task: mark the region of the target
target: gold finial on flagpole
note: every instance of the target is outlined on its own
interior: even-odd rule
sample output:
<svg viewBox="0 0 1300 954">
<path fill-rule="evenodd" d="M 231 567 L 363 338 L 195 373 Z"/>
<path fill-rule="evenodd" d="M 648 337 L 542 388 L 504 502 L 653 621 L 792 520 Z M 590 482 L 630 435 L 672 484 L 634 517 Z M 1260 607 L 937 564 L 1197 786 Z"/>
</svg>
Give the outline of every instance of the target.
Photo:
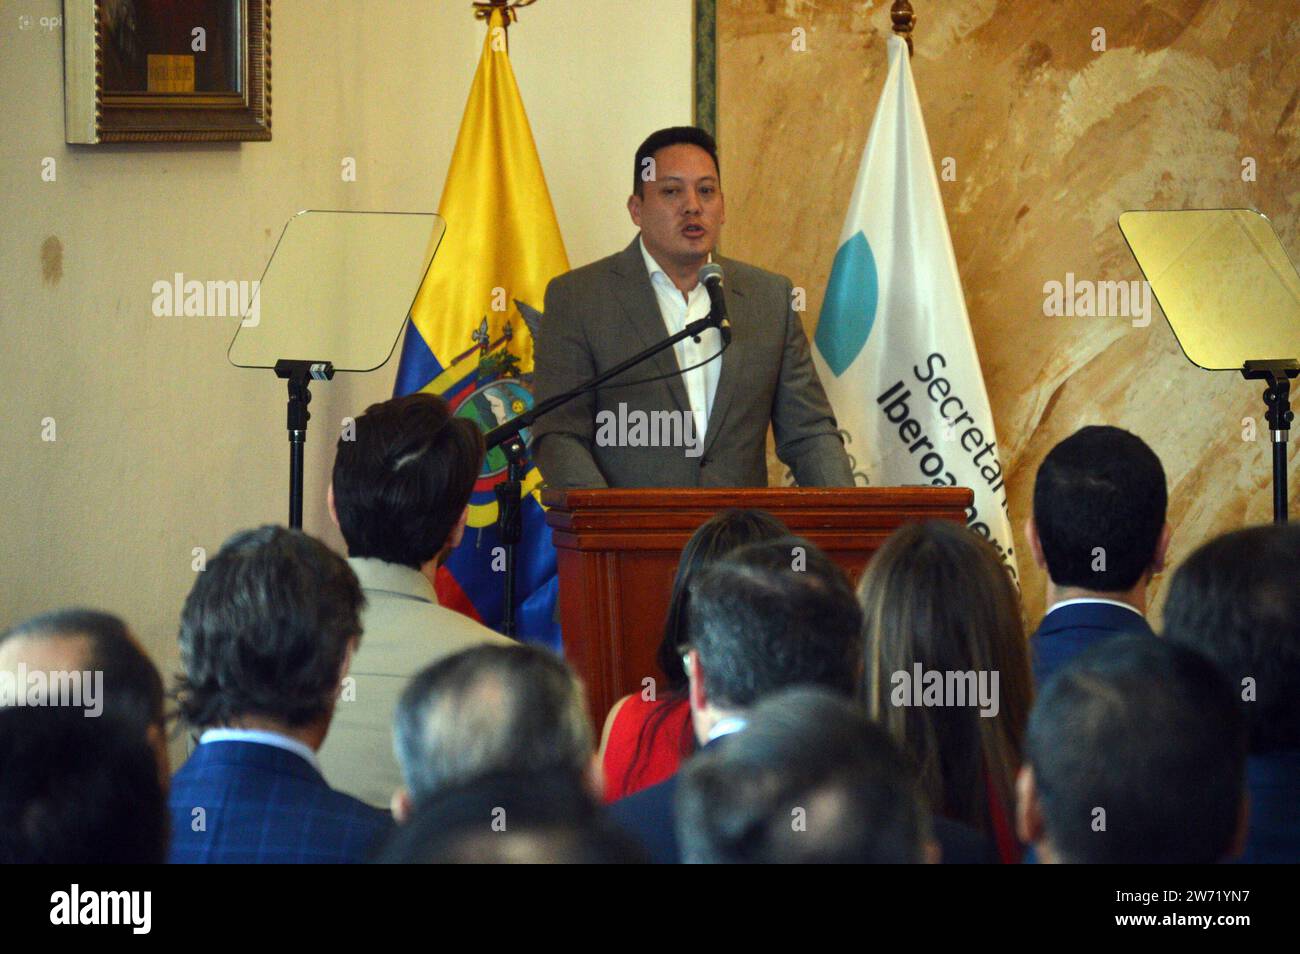
<svg viewBox="0 0 1300 954">
<path fill-rule="evenodd" d="M 913 52 L 913 44 L 912 33 L 916 24 L 916 17 L 911 2 L 907 0 L 894 0 L 890 12 L 893 32 L 906 40 L 910 57 Z"/>
<path fill-rule="evenodd" d="M 476 0 L 472 4 L 476 18 L 490 22 L 492 10 L 502 10 L 504 26 L 508 29 L 510 23 L 515 22 L 517 18 L 516 9 L 534 4 L 537 0 Z"/>
</svg>

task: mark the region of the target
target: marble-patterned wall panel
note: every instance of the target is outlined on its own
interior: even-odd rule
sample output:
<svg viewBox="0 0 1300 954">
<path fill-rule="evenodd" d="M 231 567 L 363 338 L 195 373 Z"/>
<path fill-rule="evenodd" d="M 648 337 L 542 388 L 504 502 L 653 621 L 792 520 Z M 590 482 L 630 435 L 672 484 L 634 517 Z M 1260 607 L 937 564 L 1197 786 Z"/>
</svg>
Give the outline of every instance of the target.
<svg viewBox="0 0 1300 954">
<path fill-rule="evenodd" d="M 1300 261 L 1300 0 L 1054 0 L 913 0 L 918 20 L 912 64 L 936 164 L 955 159 L 956 178 L 940 184 L 1003 455 L 1028 620 L 1035 621 L 1043 609 L 1043 574 L 1033 566 L 1023 533 L 1037 464 L 1054 444 L 1087 423 L 1109 423 L 1132 430 L 1151 444 L 1165 464 L 1170 489 L 1171 565 L 1218 532 L 1271 519 L 1270 451 L 1259 384 L 1232 374 L 1203 372 L 1187 362 L 1158 308 L 1148 327 L 1135 327 L 1130 317 L 1046 317 L 1044 286 L 1048 281 L 1141 279 L 1115 221 L 1128 208 L 1254 207 L 1270 216 L 1291 259 Z M 889 0 L 718 0 L 718 129 L 727 211 L 726 254 L 782 272 L 808 291 L 807 328 L 812 333 L 869 126 L 886 72 Z M 1167 571 L 1152 590 L 1157 622 Z M 1255 418 L 1256 441 L 1243 440 L 1245 418 Z M 1291 495 L 1300 493 L 1300 462 L 1293 463 Z"/>
</svg>

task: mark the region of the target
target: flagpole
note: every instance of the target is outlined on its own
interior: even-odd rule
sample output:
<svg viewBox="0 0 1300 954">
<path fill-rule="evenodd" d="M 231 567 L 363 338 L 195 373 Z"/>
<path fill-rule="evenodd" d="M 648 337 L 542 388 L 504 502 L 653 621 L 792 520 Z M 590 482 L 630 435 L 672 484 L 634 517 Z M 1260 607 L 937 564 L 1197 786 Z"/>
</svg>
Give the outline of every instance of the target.
<svg viewBox="0 0 1300 954">
<path fill-rule="evenodd" d="M 508 54 L 508 29 L 510 24 L 517 20 L 516 9 L 532 5 L 537 0 L 475 0 L 472 4 L 475 18 L 483 20 L 490 24 L 492 13 L 497 10 L 501 11 L 503 28 L 505 33 Z"/>
<path fill-rule="evenodd" d="M 910 56 L 914 53 L 912 34 L 916 24 L 916 17 L 911 2 L 907 0 L 895 0 L 891 7 L 890 13 L 893 32 L 906 40 Z"/>
</svg>

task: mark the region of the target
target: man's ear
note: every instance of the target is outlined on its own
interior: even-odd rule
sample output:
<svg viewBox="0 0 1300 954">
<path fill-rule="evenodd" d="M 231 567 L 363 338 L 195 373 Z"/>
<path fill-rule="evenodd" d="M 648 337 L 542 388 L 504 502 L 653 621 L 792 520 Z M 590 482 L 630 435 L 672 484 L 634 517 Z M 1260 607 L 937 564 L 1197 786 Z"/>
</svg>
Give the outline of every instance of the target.
<svg viewBox="0 0 1300 954">
<path fill-rule="evenodd" d="M 459 546 L 463 538 L 467 523 L 469 511 L 468 503 L 459 518 L 458 522 L 452 529 L 449 535 L 445 547 L 449 550 Z"/>
<path fill-rule="evenodd" d="M 1152 575 L 1162 572 L 1165 568 L 1168 548 L 1171 540 L 1172 532 L 1171 525 L 1167 521 L 1162 528 L 1153 557 L 1151 569 Z"/>
<path fill-rule="evenodd" d="M 693 711 L 702 711 L 708 704 L 707 694 L 705 689 L 699 654 L 696 650 L 690 649 L 687 655 L 685 668 L 688 679 L 688 690 L 690 706 Z"/>
<path fill-rule="evenodd" d="M 409 820 L 412 809 L 412 801 L 408 790 L 403 786 L 399 786 L 394 792 L 390 801 L 390 810 L 397 824 L 404 824 Z"/>
<path fill-rule="evenodd" d="M 339 678 L 340 684 L 346 678 L 349 672 L 352 659 L 355 651 L 359 643 L 359 636 L 355 636 L 349 639 L 343 661 L 340 669 Z"/>
<path fill-rule="evenodd" d="M 583 774 L 583 783 L 592 797 L 599 803 L 603 804 L 605 797 L 605 783 L 602 764 L 598 755 L 594 753 Z"/>
<path fill-rule="evenodd" d="M 641 208 L 642 198 L 634 193 L 627 199 L 627 208 L 634 224 L 639 228 L 641 227 Z"/>
<path fill-rule="evenodd" d="M 1228 851 L 1222 860 L 1229 861 L 1240 857 L 1246 848 L 1249 833 L 1250 811 L 1250 798 L 1248 789 L 1243 787 L 1239 809 L 1238 824 Z"/>
<path fill-rule="evenodd" d="M 1016 779 L 1016 809 L 1015 818 L 1017 838 L 1026 845 L 1035 845 L 1043 839 L 1045 831 L 1033 770 L 1029 765 L 1022 765 Z"/>
<path fill-rule="evenodd" d="M 337 514 L 333 484 L 331 480 L 327 490 L 327 504 L 330 517 L 336 528 L 339 528 L 339 522 Z"/>
<path fill-rule="evenodd" d="M 1033 559 L 1037 567 L 1046 570 L 1046 562 L 1041 543 L 1034 518 L 1032 514 L 1025 519 L 1024 531 L 1028 541 Z"/>
<path fill-rule="evenodd" d="M 146 737 L 149 747 L 153 751 L 164 793 L 169 790 L 171 777 L 169 756 L 165 728 L 161 723 L 151 723 L 146 730 Z"/>
</svg>

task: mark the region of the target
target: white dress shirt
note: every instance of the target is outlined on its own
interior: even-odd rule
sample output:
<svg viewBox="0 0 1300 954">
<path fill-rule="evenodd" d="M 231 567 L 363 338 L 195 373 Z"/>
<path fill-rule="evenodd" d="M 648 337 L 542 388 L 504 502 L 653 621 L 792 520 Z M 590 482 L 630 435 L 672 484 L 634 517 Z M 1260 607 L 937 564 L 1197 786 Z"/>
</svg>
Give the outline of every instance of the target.
<svg viewBox="0 0 1300 954">
<path fill-rule="evenodd" d="M 298 740 L 272 731 L 223 727 L 207 729 L 200 735 L 199 744 L 205 744 L 214 742 L 231 741 L 270 745 L 293 753 L 301 757 L 320 773 L 321 769 L 316 753 L 310 747 Z"/>
<path fill-rule="evenodd" d="M 1080 597 L 1061 601 L 1053 604 L 1044 615 L 1044 617 L 1059 608 L 1072 605 L 1094 603 L 1107 604 L 1121 607 L 1127 609 L 1141 617 L 1145 618 L 1143 613 L 1130 604 L 1115 600 L 1103 598 Z"/>
<path fill-rule="evenodd" d="M 665 326 L 669 334 L 680 332 L 688 323 L 707 317 L 711 308 L 708 293 L 703 283 L 697 283 L 685 297 L 662 268 L 648 252 L 642 238 L 640 246 Z M 707 425 L 716 392 L 721 366 L 721 358 L 683 374 L 682 378 L 695 422 L 695 440 L 702 441 L 707 432 Z M 722 347 L 721 335 L 715 327 L 701 334 L 698 345 L 693 338 L 687 338 L 674 345 L 678 366 L 683 369 L 699 364 L 718 354 Z"/>
</svg>

